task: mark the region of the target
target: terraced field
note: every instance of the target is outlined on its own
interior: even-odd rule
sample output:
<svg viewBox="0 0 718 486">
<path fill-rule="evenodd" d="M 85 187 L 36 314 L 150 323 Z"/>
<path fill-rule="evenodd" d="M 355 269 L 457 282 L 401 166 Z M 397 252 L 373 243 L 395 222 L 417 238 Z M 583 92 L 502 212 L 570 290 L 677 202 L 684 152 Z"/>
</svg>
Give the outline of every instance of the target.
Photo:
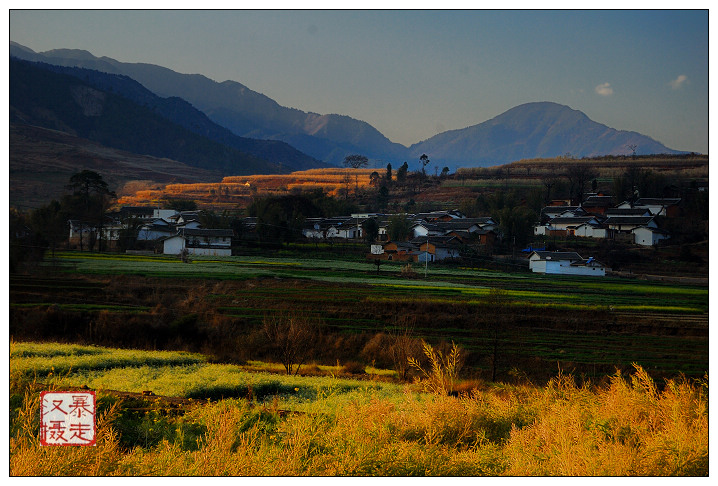
<svg viewBox="0 0 718 486">
<path fill-rule="evenodd" d="M 268 315 L 297 311 L 318 321 L 326 332 L 351 337 L 364 345 L 375 333 L 392 333 L 409 321 L 415 336 L 437 343 L 454 341 L 468 352 L 467 369 L 478 376 L 486 376 L 495 359 L 501 375 L 518 370 L 540 376 L 565 366 L 590 375 L 602 376 L 637 362 L 654 374 L 702 376 L 708 366 L 708 289 L 701 287 L 622 279 L 557 277 L 432 265 L 424 277 L 423 267 L 407 278 L 399 264 L 385 264 L 378 273 L 373 263 L 343 260 L 251 257 L 195 258 L 187 264 L 170 257 L 61 253 L 57 264 L 46 266 L 43 277 L 11 277 L 11 331 L 25 339 L 33 337 L 23 335 L 23 316 L 30 311 L 70 314 L 88 323 L 85 327 L 68 324 L 81 339 L 90 341 L 98 336 L 96 318 L 100 313 L 145 319 L 150 327 L 159 301 L 173 294 L 187 301 L 189 294 L 231 324 L 240 339 L 258 328 Z"/>
</svg>

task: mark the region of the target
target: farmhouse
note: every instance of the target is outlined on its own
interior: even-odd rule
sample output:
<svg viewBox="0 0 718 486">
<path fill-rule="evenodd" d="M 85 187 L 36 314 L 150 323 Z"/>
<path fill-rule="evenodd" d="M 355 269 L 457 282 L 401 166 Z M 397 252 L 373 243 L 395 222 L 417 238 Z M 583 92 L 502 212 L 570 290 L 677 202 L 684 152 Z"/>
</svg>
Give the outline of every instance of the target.
<svg viewBox="0 0 718 486">
<path fill-rule="evenodd" d="M 587 197 L 585 201 L 581 204 L 582 209 L 589 213 L 594 214 L 605 214 L 606 210 L 612 207 L 612 196 L 596 195 L 592 195 Z"/>
<path fill-rule="evenodd" d="M 670 238 L 667 232 L 650 226 L 640 226 L 632 230 L 635 240 L 634 239 L 635 244 L 646 246 L 654 246 L 664 239 Z"/>
<path fill-rule="evenodd" d="M 680 198 L 640 198 L 631 203 L 629 200 L 622 203 L 617 207 L 622 209 L 633 208 L 649 209 L 652 215 L 658 215 L 670 217 L 677 217 L 679 210 Z"/>
<path fill-rule="evenodd" d="M 399 242 L 389 241 L 383 245 L 383 250 L 380 254 L 377 248 L 371 252 L 375 255 L 378 255 L 378 258 L 393 261 L 405 261 L 413 259 L 413 254 L 417 252 L 418 248 L 416 245 L 408 242 Z M 375 250 L 378 253 L 374 253 Z"/>
<path fill-rule="evenodd" d="M 529 268 L 536 273 L 567 275 L 604 276 L 606 269 L 604 265 L 592 258 L 585 259 L 575 252 L 561 252 L 533 251 L 529 256 Z"/>
<path fill-rule="evenodd" d="M 157 240 L 171 236 L 175 231 L 171 225 L 165 220 L 161 218 L 156 218 L 148 221 L 141 226 L 138 231 L 137 238 L 138 241 L 150 241 Z"/>
<path fill-rule="evenodd" d="M 586 211 L 579 206 L 567 206 L 563 205 L 561 206 L 547 206 L 542 209 L 541 214 L 541 221 L 545 221 L 553 219 L 559 217 L 571 217 L 586 216 Z"/>
<path fill-rule="evenodd" d="M 185 249 L 192 255 L 231 256 L 231 241 L 233 234 L 232 229 L 181 229 L 178 233 L 163 240 L 163 253 L 178 255 Z"/>
<path fill-rule="evenodd" d="M 657 228 L 657 225 L 652 216 L 645 217 L 608 216 L 604 223 L 608 228 L 616 232 L 630 233 L 636 228 L 643 226 L 649 226 L 647 227 Z"/>
<path fill-rule="evenodd" d="M 410 243 L 414 244 L 420 251 L 428 254 L 423 258 L 429 258 L 429 261 L 437 261 L 460 258 L 460 246 L 456 238 L 451 236 L 438 236 L 434 237 L 414 238 Z M 420 257 L 417 257 L 417 261 L 426 261 Z"/>
<path fill-rule="evenodd" d="M 570 217 L 560 216 L 552 219 L 543 225 L 538 225 L 534 227 L 534 235 L 540 235 L 559 234 L 563 235 L 580 236 L 605 237 L 605 232 L 599 231 L 602 227 L 598 217 L 589 215 L 585 216 Z M 577 228 L 580 231 L 576 233 Z"/>
<path fill-rule="evenodd" d="M 633 208 L 611 208 L 607 209 L 604 213 L 606 217 L 613 217 L 617 216 L 628 217 L 648 217 L 653 216 L 648 208 L 639 208 L 635 207 Z"/>
</svg>

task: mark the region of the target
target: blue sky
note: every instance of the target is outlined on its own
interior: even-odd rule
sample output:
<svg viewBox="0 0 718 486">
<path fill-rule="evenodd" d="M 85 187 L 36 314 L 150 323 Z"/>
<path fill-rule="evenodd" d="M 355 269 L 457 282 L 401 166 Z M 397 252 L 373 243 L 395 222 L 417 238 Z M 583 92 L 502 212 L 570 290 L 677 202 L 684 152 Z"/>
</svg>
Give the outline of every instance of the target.
<svg viewBox="0 0 718 486">
<path fill-rule="evenodd" d="M 443 131 L 479 124 L 517 105 L 535 101 L 553 101 L 581 111 L 595 121 L 617 129 L 637 131 L 678 150 L 708 153 L 708 10 L 500 10 L 430 10 L 366 10 L 158 11 L 10 10 L 9 38 L 38 52 L 56 48 L 75 48 L 122 61 L 158 64 L 183 73 L 199 73 L 217 81 L 234 80 L 287 106 L 323 114 L 336 112 L 366 121 L 393 141 L 409 146 Z"/>
</svg>

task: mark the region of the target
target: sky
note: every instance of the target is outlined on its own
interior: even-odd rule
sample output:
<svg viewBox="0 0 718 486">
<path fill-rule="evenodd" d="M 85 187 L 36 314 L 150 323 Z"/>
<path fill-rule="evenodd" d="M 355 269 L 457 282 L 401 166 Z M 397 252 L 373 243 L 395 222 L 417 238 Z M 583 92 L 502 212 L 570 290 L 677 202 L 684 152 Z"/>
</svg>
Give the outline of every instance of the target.
<svg viewBox="0 0 718 486">
<path fill-rule="evenodd" d="M 340 113 L 368 122 L 391 140 L 409 146 L 444 131 L 479 124 L 526 102 L 553 101 L 581 111 L 593 120 L 616 129 L 635 131 L 653 138 L 672 149 L 708 153 L 709 84 L 709 10 L 288 10 L 269 10 L 9 10 L 9 39 L 39 52 L 57 48 L 82 49 L 121 61 L 157 64 L 182 73 L 201 74 L 216 81 L 234 80 L 288 107 L 321 114 Z"/>
</svg>

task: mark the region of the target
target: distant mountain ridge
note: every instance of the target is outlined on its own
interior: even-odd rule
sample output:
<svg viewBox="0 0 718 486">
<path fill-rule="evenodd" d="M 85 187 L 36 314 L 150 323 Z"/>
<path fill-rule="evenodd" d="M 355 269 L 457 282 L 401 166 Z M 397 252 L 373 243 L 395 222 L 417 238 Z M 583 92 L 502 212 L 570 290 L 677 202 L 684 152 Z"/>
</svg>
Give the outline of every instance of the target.
<svg viewBox="0 0 718 486">
<path fill-rule="evenodd" d="M 361 153 L 371 158 L 380 158 L 391 154 L 391 158 L 398 160 L 405 154 L 406 147 L 392 142 L 368 123 L 340 115 L 321 115 L 283 107 L 265 95 L 255 92 L 235 81 L 226 81 L 219 83 L 199 74 L 181 74 L 160 66 L 141 63 L 123 63 L 106 57 L 98 58 L 83 50 L 59 49 L 38 53 L 15 43 L 11 43 L 11 55 L 23 59 L 59 65 L 80 67 L 129 76 L 161 97 L 180 97 L 205 113 L 209 118 L 240 136 L 285 141 L 302 152 L 329 163 L 340 164 L 347 154 Z"/>
<path fill-rule="evenodd" d="M 58 49 L 40 53 L 11 42 L 11 56 L 65 66 L 75 66 L 128 76 L 161 97 L 180 97 L 205 113 L 209 119 L 240 136 L 283 141 L 311 156 L 328 163 L 339 164 L 349 153 L 359 153 L 382 163 L 408 161 L 415 166 L 420 154 L 427 154 L 437 166 L 461 167 L 499 165 L 522 159 L 561 156 L 569 153 L 575 157 L 630 154 L 634 145 L 638 154 L 669 154 L 684 153 L 666 147 L 650 137 L 634 132 L 616 130 L 591 120 L 580 111 L 553 102 L 539 102 L 520 105 L 488 121 L 462 129 L 444 132 L 408 147 L 392 142 L 368 123 L 341 115 L 322 115 L 284 107 L 268 97 L 234 81 L 215 82 L 200 74 L 181 74 L 160 66 L 138 63 L 124 63 L 105 57 L 99 58 L 84 50 Z"/>
<path fill-rule="evenodd" d="M 500 160 L 506 162 L 534 158 L 549 158 L 569 153 L 573 156 L 584 157 L 632 154 L 631 146 L 635 146 L 637 155 L 652 154 L 676 154 L 681 152 L 669 149 L 651 138 L 636 132 L 619 131 L 593 121 L 580 111 L 553 102 L 537 102 L 520 105 L 486 122 L 462 129 L 445 132 L 413 145 L 409 149 L 411 155 L 418 158 L 423 152 L 444 162 L 456 164 L 469 159 L 480 165 Z"/>
<path fill-rule="evenodd" d="M 282 171 L 279 165 L 199 135 L 169 120 L 157 112 L 157 106 L 136 103 L 109 90 L 105 91 L 94 87 L 86 80 L 45 69 L 40 65 L 10 58 L 9 82 L 10 88 L 10 122 L 37 126 L 66 132 L 73 135 L 98 142 L 109 147 L 139 154 L 172 159 L 195 167 L 226 174 L 278 173 Z"/>
</svg>

